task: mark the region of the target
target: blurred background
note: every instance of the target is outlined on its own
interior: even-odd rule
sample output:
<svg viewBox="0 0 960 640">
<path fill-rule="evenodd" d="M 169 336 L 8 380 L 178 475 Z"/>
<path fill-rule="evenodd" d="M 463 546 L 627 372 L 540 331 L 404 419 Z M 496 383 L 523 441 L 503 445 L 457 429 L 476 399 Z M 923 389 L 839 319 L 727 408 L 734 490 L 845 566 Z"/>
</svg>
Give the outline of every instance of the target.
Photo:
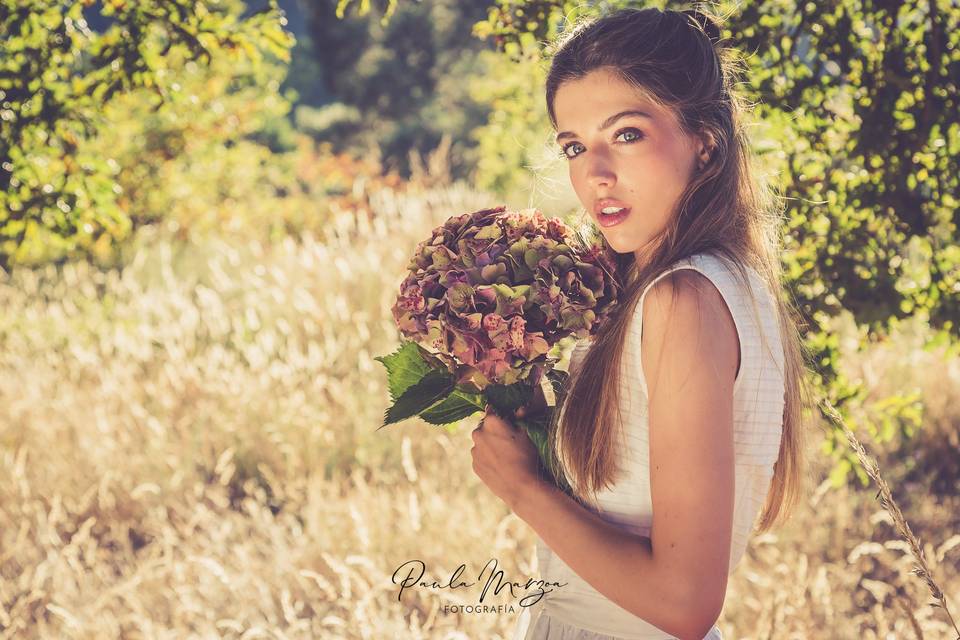
<svg viewBox="0 0 960 640">
<path fill-rule="evenodd" d="M 573 223 L 582 216 L 552 138 L 543 98 L 544 46 L 576 20 L 626 5 L 684 9 L 689 4 L 544 0 L 105 1 L 0 0 L 0 638 L 507 638 L 520 611 L 478 614 L 443 608 L 478 603 L 473 591 L 410 589 L 399 602 L 391 574 L 405 561 L 421 558 L 436 579 L 496 559 L 508 578 L 536 577 L 534 533 L 476 479 L 470 464 L 472 418 L 449 430 L 412 420 L 377 432 L 389 401 L 384 368 L 372 358 L 393 351 L 401 340 L 390 311 L 414 245 L 450 216 L 491 206 L 535 207 Z M 833 404 L 879 466 L 923 553 L 933 584 L 912 573 L 917 559 L 844 433 L 814 407 L 809 414 L 809 495 L 787 526 L 754 539 L 731 582 L 719 627 L 728 638 L 945 638 L 959 635 L 960 605 L 960 248 L 958 244 L 960 8 L 954 0 L 882 3 L 764 0 L 712 3 L 746 71 L 739 89 L 755 107 L 748 126 L 762 177 L 784 197 L 784 283 L 800 309 L 817 397 Z M 502 593 L 484 604 L 516 604 Z"/>
</svg>

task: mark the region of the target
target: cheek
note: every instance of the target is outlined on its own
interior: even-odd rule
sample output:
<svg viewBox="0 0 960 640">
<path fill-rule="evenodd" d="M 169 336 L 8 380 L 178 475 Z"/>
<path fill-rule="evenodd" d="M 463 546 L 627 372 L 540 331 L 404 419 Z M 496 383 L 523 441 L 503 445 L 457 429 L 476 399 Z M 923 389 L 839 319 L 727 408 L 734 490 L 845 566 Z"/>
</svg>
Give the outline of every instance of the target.
<svg viewBox="0 0 960 640">
<path fill-rule="evenodd" d="M 696 161 L 690 159 L 682 147 L 676 145 L 666 147 L 662 156 L 663 160 L 662 170 L 666 177 L 670 179 L 674 182 L 682 182 L 686 179 L 690 165 Z"/>
<path fill-rule="evenodd" d="M 582 200 L 585 193 L 585 189 L 586 183 L 578 170 L 572 165 L 568 168 L 568 174 L 570 183 L 578 197 Z"/>
<path fill-rule="evenodd" d="M 587 181 L 587 177 L 579 166 L 571 163 L 568 173 L 570 177 L 570 184 L 573 186 L 573 190 L 577 192 L 577 196 L 582 200 L 585 195 L 589 195 L 590 191 L 590 186 Z"/>
</svg>

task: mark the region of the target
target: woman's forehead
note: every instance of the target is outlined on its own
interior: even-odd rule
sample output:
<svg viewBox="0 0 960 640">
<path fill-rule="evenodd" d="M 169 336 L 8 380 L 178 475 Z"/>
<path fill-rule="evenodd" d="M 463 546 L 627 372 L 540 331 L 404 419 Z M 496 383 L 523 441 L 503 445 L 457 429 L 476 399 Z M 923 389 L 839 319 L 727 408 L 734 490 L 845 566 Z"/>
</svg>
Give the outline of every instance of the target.
<svg viewBox="0 0 960 640">
<path fill-rule="evenodd" d="M 674 120 L 669 109 L 661 105 L 645 90 L 618 78 L 594 76 L 588 76 L 565 82 L 558 89 L 554 99 L 554 110 L 559 130 L 567 129 L 578 126 L 598 126 L 605 120 L 613 115 L 627 111 L 635 111 L 649 115 L 650 123 L 666 123 Z"/>
<path fill-rule="evenodd" d="M 598 101 L 605 101 L 628 100 L 632 102 L 644 104 L 652 109 L 657 110 L 661 109 L 655 96 L 646 88 L 627 81 L 618 74 L 606 68 L 593 70 L 582 76 L 564 81 L 558 88 L 554 99 L 555 105 L 559 107 L 561 102 L 575 104 L 579 103 L 585 100 Z"/>
</svg>

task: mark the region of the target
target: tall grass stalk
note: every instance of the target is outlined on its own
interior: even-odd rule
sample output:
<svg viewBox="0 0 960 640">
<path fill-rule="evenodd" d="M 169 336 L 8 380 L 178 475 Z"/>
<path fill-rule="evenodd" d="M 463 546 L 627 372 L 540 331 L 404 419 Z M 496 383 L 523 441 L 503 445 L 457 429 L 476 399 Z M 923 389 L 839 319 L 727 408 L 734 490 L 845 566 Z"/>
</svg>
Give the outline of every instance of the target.
<svg viewBox="0 0 960 640">
<path fill-rule="evenodd" d="M 960 640 L 960 630 L 949 609 L 943 590 L 934 579 L 925 557 L 920 541 L 913 533 L 894 498 L 888 485 L 881 475 L 877 461 L 868 455 L 865 449 L 843 419 L 829 401 L 823 399 L 820 404 L 822 411 L 836 424 L 842 428 L 847 439 L 857 456 L 860 463 L 868 474 L 877 484 L 879 488 L 878 495 L 881 506 L 891 515 L 896 530 L 908 544 L 911 552 L 917 563 L 911 572 L 924 580 L 932 596 L 938 602 L 930 603 L 932 607 L 941 607 L 957 634 L 956 640 Z"/>
</svg>

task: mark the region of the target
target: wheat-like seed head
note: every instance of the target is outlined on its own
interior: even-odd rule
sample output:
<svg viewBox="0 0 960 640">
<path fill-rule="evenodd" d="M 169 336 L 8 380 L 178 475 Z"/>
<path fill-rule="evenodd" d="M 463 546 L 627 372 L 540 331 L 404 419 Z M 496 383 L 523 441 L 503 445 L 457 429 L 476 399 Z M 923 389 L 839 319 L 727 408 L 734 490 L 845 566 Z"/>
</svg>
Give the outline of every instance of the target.
<svg viewBox="0 0 960 640">
<path fill-rule="evenodd" d="M 917 563 L 911 571 L 925 582 L 932 596 L 937 601 L 929 604 L 933 607 L 941 607 L 956 631 L 960 640 L 960 629 L 949 610 L 942 590 L 936 582 L 928 565 L 919 539 L 913 533 L 894 498 L 888 485 L 882 476 L 876 460 L 869 456 L 863 446 L 846 424 L 844 420 L 828 400 L 823 400 L 820 407 L 834 423 L 841 427 L 848 441 L 855 452 L 859 461 L 868 474 L 879 486 L 878 496 L 882 507 L 890 513 L 896 529 L 902 538 L 906 540 Z"/>
</svg>

